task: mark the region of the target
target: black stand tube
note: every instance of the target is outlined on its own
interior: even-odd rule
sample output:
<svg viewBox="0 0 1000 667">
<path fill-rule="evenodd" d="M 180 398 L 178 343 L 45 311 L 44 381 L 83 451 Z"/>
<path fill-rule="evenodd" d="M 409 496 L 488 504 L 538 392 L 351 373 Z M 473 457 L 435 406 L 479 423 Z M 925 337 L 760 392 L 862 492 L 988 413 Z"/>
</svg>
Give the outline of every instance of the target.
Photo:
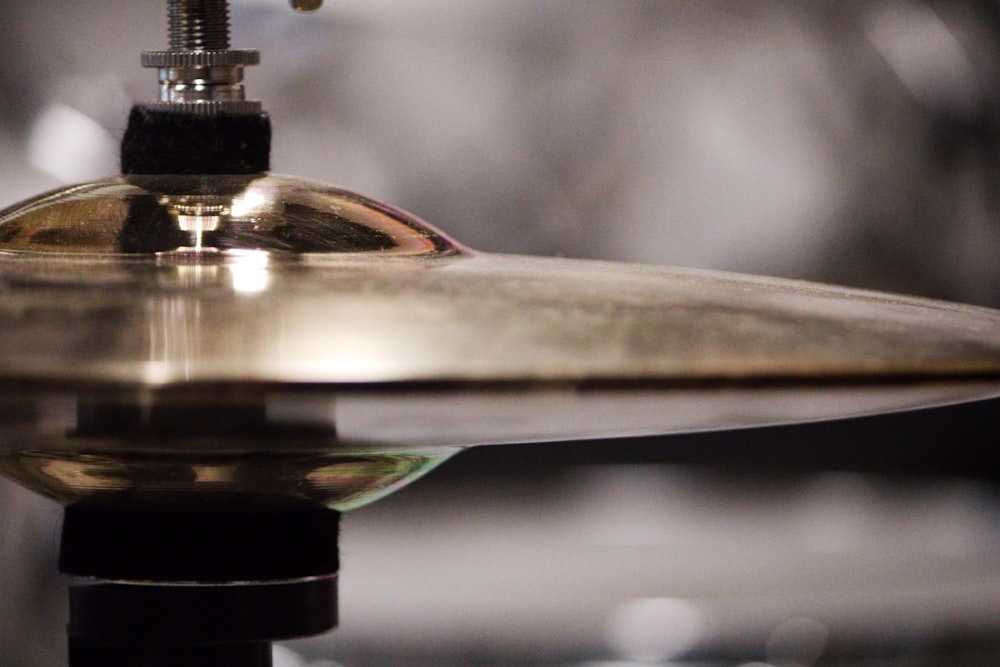
<svg viewBox="0 0 1000 667">
<path fill-rule="evenodd" d="M 70 664 L 74 667 L 272 667 L 271 646 L 269 642 L 188 646 L 129 646 L 104 644 L 70 638 Z"/>
</svg>

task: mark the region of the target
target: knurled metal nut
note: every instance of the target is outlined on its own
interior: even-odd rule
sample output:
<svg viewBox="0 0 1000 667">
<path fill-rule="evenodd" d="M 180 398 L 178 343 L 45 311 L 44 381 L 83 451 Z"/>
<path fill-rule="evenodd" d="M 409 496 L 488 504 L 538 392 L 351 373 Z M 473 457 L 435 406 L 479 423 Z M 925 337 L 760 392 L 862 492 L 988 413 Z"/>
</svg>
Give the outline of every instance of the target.
<svg viewBox="0 0 1000 667">
<path fill-rule="evenodd" d="M 257 100 L 211 100 L 209 101 L 172 102 L 155 102 L 143 105 L 144 108 L 162 112 L 181 113 L 200 116 L 207 116 L 221 114 L 248 115 L 256 115 L 262 113 L 262 103 Z"/>
<path fill-rule="evenodd" d="M 206 50 L 204 51 L 156 51 L 144 52 L 141 57 L 143 67 L 168 68 L 209 67 L 252 66 L 260 63 L 260 53 L 255 50 Z"/>
</svg>

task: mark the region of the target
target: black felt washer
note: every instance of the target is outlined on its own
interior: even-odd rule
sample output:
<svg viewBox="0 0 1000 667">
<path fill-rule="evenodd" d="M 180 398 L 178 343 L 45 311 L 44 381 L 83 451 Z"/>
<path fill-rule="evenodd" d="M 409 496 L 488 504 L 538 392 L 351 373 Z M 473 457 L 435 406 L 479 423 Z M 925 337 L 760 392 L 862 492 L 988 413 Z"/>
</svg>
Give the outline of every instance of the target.
<svg viewBox="0 0 1000 667">
<path fill-rule="evenodd" d="M 218 114 L 206 115 L 163 110 L 137 105 L 132 108 L 127 129 L 121 144 L 121 169 L 123 174 L 253 174 L 267 172 L 270 167 L 271 126 L 268 114 Z"/>
</svg>

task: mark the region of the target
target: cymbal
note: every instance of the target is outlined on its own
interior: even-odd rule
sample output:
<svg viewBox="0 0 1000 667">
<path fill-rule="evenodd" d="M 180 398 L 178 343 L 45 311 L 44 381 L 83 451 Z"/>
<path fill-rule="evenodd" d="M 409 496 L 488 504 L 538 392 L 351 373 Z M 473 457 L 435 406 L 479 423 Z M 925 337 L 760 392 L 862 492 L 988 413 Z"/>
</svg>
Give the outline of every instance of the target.
<svg viewBox="0 0 1000 667">
<path fill-rule="evenodd" d="M 197 406 L 214 406 L 217 415 L 247 415 L 264 430 L 242 433 L 241 451 L 269 429 L 316 427 L 322 435 L 321 451 L 414 453 L 469 445 L 705 430 L 822 419 L 1000 396 L 1000 311 L 804 282 L 700 271 L 582 260 L 496 255 L 472 251 L 412 216 L 354 193 L 294 177 L 269 176 L 128 176 L 77 186 L 36 198 L 0 213 L 0 384 L 5 405 L 30 404 L 0 428 L 30 436 L 45 451 L 103 448 L 133 448 L 140 432 L 166 434 L 158 446 L 191 452 L 203 438 L 154 424 L 150 409 L 195 425 L 206 423 Z M 296 435 L 286 447 L 313 449 Z"/>
<path fill-rule="evenodd" d="M 352 193 L 291 177 L 132 177 L 79 186 L 29 201 L 0 214 L 0 279 L 3 283 L 0 371 L 3 382 L 33 382 L 59 386 L 99 383 L 152 387 L 199 383 L 293 384 L 371 387 L 429 384 L 562 383 L 803 386 L 994 379 L 1000 376 L 1000 313 L 989 309 L 778 279 L 592 261 L 495 255 L 470 251 L 414 217 Z"/>
</svg>

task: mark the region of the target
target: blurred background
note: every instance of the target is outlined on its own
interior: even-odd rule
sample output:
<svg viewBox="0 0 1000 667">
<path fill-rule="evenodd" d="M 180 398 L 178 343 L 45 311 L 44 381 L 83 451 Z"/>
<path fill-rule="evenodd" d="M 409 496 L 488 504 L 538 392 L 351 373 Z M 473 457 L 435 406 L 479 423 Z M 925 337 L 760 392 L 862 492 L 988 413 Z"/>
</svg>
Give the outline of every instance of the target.
<svg viewBox="0 0 1000 667">
<path fill-rule="evenodd" d="M 275 125 L 273 169 L 336 183 L 394 203 L 480 250 L 644 262 L 794 277 L 1000 307 L 1000 3 L 993 0 L 740 0 L 590 0 L 331 0 L 315 15 L 294 14 L 283 0 L 232 1 L 234 46 L 261 49 L 264 64 L 247 72 L 249 95 L 264 100 Z M 1000 403 L 992 402 L 897 416 L 709 435 L 486 448 L 466 452 L 415 486 L 344 518 L 341 629 L 324 637 L 280 647 L 278 665 L 991 665 L 1000 665 L 1000 476 L 989 452 L 1000 442 Z M 124 0 L 23 2 L 4 0 L 0 13 L 0 207 L 62 184 L 113 175 L 129 106 L 155 97 L 155 73 L 138 66 L 140 51 L 165 47 L 165 3 Z M 63 665 L 64 592 L 55 568 L 60 508 L 0 481 L 0 667 Z"/>
</svg>

